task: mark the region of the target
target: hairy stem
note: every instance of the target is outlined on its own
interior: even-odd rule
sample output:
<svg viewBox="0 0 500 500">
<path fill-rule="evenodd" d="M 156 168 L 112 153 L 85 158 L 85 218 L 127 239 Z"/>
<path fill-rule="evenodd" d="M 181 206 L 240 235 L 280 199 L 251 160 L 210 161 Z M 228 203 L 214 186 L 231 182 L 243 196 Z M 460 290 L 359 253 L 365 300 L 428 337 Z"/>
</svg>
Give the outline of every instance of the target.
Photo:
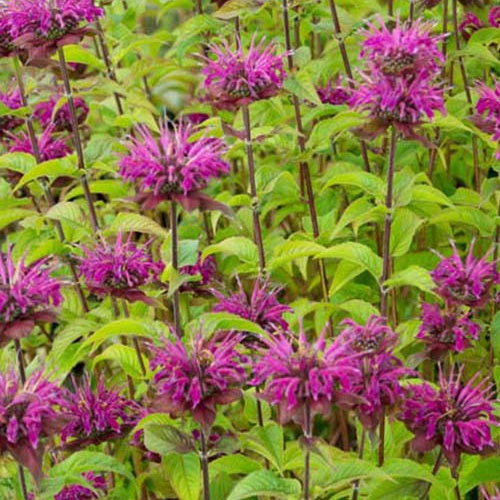
<svg viewBox="0 0 500 500">
<path fill-rule="evenodd" d="M 379 432 L 378 455 L 378 467 L 382 467 L 384 463 L 385 453 L 385 408 L 384 408 L 379 426 Z"/>
<path fill-rule="evenodd" d="M 443 451 L 442 446 L 440 449 L 431 474 L 435 476 L 441 467 L 443 455 Z M 431 483 L 427 483 L 427 485 L 424 491 L 420 497 L 420 500 L 424 500 L 426 499 L 428 494 L 431 487 Z"/>
<path fill-rule="evenodd" d="M 252 139 L 249 110 L 247 105 L 243 105 L 242 110 L 245 133 L 245 144 L 247 156 L 250 188 L 250 192 L 252 200 L 252 209 L 253 223 L 254 239 L 258 249 L 259 267 L 259 272 L 261 277 L 265 276 L 265 272 L 266 265 L 261 226 L 259 214 L 259 205 L 256 186 L 254 156 Z"/>
<path fill-rule="evenodd" d="M 312 438 L 312 423 L 310 407 L 306 401 L 304 409 L 305 414 L 304 417 L 305 422 L 304 423 L 305 452 L 304 459 L 304 477 L 303 484 L 304 496 L 304 500 L 309 500 L 310 496 L 310 449 Z"/>
<path fill-rule="evenodd" d="M 177 223 L 177 206 L 176 202 L 172 200 L 171 203 L 170 218 L 171 240 L 171 249 L 172 267 L 174 271 L 178 271 L 178 246 Z M 181 338 L 183 334 L 182 332 L 180 318 L 179 293 L 179 289 L 175 289 L 173 296 L 173 312 L 175 333 L 178 338 Z"/>
<path fill-rule="evenodd" d="M 362 430 L 359 444 L 358 457 L 360 460 L 363 459 L 366 436 L 366 432 L 364 428 Z M 352 500 L 357 500 L 359 495 L 359 483 L 360 483 L 359 479 L 353 482 L 353 489 Z"/>
<path fill-rule="evenodd" d="M 79 130 L 78 121 L 69 75 L 65 58 L 63 48 L 59 46 L 58 51 L 59 62 L 64 84 L 65 92 L 70 113 L 73 137 L 74 144 L 78 161 L 78 167 L 81 173 L 80 178 L 84 194 L 89 210 L 91 226 L 94 233 L 99 232 L 99 226 L 96 212 L 89 186 L 85 168 L 85 163 L 81 139 Z"/>
<path fill-rule="evenodd" d="M 203 482 L 203 500 L 210 500 L 210 490 L 209 475 L 208 458 L 205 431 L 202 427 L 200 430 L 200 440 L 201 446 L 200 461 L 202 470 Z"/>
<path fill-rule="evenodd" d="M 473 163 L 474 171 L 474 185 L 476 190 L 479 192 L 481 180 L 481 176 L 479 162 L 479 151 L 476 136 L 472 135 L 472 142 Z M 463 57 L 459 55 L 458 59 L 459 67 L 470 114 L 474 112 L 472 101 L 472 97 L 464 62 Z M 458 18 L 458 12 L 457 0 L 452 0 L 452 13 L 455 47 L 456 51 L 460 51 L 460 38 Z"/>
<path fill-rule="evenodd" d="M 393 183 L 395 167 L 395 155 L 397 136 L 396 128 L 392 127 L 391 130 L 391 136 L 389 158 L 387 176 L 387 190 L 385 204 L 387 211 L 385 216 L 383 246 L 383 267 L 380 287 L 381 285 L 381 298 L 380 309 L 382 317 L 387 317 L 387 302 L 388 292 L 384 285 L 385 281 L 389 278 L 391 262 L 390 253 L 390 243 L 392 219 L 393 191 Z"/>
</svg>

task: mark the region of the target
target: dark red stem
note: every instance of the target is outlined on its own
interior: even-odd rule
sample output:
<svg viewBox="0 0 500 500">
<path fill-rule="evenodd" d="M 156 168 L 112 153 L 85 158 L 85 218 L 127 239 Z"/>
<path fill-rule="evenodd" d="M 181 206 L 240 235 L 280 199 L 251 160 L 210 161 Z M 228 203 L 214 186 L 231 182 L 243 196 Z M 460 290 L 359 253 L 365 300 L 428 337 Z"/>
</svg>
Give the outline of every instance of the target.
<svg viewBox="0 0 500 500">
<path fill-rule="evenodd" d="M 176 202 L 172 200 L 171 203 L 170 218 L 171 240 L 171 249 L 172 267 L 177 273 L 178 269 L 178 246 L 177 223 L 177 206 Z M 173 312 L 175 332 L 178 338 L 181 338 L 183 334 L 181 326 L 180 317 L 179 295 L 179 291 L 177 288 L 173 294 Z"/>
</svg>

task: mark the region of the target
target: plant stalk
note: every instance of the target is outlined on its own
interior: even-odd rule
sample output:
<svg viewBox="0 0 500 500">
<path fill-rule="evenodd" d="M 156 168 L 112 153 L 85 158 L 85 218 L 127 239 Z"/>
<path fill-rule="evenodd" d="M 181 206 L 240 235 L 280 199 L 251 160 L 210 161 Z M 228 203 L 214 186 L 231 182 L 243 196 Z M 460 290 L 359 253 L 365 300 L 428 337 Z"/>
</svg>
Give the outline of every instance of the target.
<svg viewBox="0 0 500 500">
<path fill-rule="evenodd" d="M 89 210 L 91 226 L 94 233 L 99 233 L 99 226 L 96 212 L 89 186 L 89 185 L 86 173 L 82 144 L 79 129 L 78 122 L 71 85 L 63 48 L 59 46 L 58 53 L 60 67 L 63 79 L 65 92 L 70 112 L 73 136 L 74 144 L 77 155 L 78 163 L 78 167 L 81 173 L 80 178 L 84 194 Z"/>
<path fill-rule="evenodd" d="M 389 278 L 391 262 L 390 253 L 390 243 L 392 219 L 393 193 L 393 183 L 395 168 L 395 156 L 397 136 L 396 128 L 392 127 L 391 132 L 390 148 L 389 157 L 387 177 L 387 190 L 385 204 L 387 211 L 385 216 L 383 246 L 383 267 L 381 281 L 380 285 L 381 289 L 381 298 L 380 309 L 382 317 L 387 317 L 387 304 L 388 292 L 384 285 L 385 281 Z"/>
<path fill-rule="evenodd" d="M 439 470 L 442 463 L 443 453 L 442 446 L 440 449 L 431 474 L 435 476 Z M 431 483 L 428 483 L 425 489 L 420 498 L 420 500 L 425 500 L 428 494 L 431 487 Z"/>
<path fill-rule="evenodd" d="M 209 475 L 208 458 L 205 431 L 202 427 L 200 430 L 200 440 L 201 446 L 200 461 L 202 470 L 203 482 L 203 500 L 210 500 L 210 488 Z"/>
<path fill-rule="evenodd" d="M 305 415 L 304 432 L 305 444 L 304 467 L 304 482 L 303 486 L 304 492 L 304 500 L 310 500 L 310 448 L 312 440 L 312 423 L 310 407 L 306 401 L 304 409 Z"/>
<path fill-rule="evenodd" d="M 362 461 L 364 454 L 364 449 L 366 437 L 366 432 L 364 428 L 363 427 L 360 439 L 358 454 L 358 458 Z M 359 479 L 358 479 L 353 482 L 353 489 L 352 500 L 357 500 L 359 495 L 359 486 L 360 482 Z"/>
<path fill-rule="evenodd" d="M 245 133 L 245 144 L 247 156 L 250 188 L 250 192 L 252 199 L 252 211 L 253 221 L 254 239 L 258 250 L 259 266 L 259 273 L 261 277 L 265 276 L 266 270 L 265 271 L 266 265 L 261 226 L 259 214 L 259 203 L 257 193 L 255 175 L 255 170 L 254 155 L 252 139 L 249 110 L 247 105 L 243 105 L 242 110 Z"/>
<path fill-rule="evenodd" d="M 379 433 L 378 454 L 378 467 L 382 467 L 384 463 L 385 447 L 385 407 L 382 413 L 382 417 L 379 426 Z"/>
<path fill-rule="evenodd" d="M 142 355 L 140 345 L 138 339 L 133 335 L 132 341 L 137 357 L 141 372 L 144 378 L 146 375 L 146 369 Z M 122 300 L 122 307 L 125 318 L 130 318 L 130 314 L 126 300 Z"/>
<path fill-rule="evenodd" d="M 178 269 L 178 246 L 177 223 L 177 206 L 176 202 L 172 200 L 171 203 L 170 217 L 171 239 L 171 249 L 172 267 L 177 273 Z M 173 312 L 175 333 L 178 338 L 181 338 L 183 334 L 180 320 L 179 291 L 177 288 L 173 294 Z"/>
</svg>

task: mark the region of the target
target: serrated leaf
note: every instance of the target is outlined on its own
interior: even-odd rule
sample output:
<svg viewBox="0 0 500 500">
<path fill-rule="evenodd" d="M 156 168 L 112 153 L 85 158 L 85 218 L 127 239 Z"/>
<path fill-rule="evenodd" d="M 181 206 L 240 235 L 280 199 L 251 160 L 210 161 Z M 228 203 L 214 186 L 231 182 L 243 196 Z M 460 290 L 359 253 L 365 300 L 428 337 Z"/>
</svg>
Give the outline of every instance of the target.
<svg viewBox="0 0 500 500">
<path fill-rule="evenodd" d="M 231 331 L 250 332 L 262 336 L 267 336 L 267 333 L 257 324 L 251 321 L 244 319 L 237 315 L 223 312 L 213 312 L 204 314 L 201 318 L 200 321 L 203 327 L 204 333 L 209 334 L 218 331 Z"/>
<path fill-rule="evenodd" d="M 210 463 L 210 473 L 215 475 L 221 472 L 224 472 L 228 474 L 248 474 L 262 468 L 262 464 L 242 454 L 236 455 L 224 456 L 215 460 Z"/>
<path fill-rule="evenodd" d="M 174 452 L 182 454 L 183 453 L 188 453 L 193 450 L 193 438 L 175 427 L 167 424 L 149 424 L 144 427 L 144 444 L 149 451 L 165 456 Z"/>
<path fill-rule="evenodd" d="M 329 292 L 329 296 L 332 296 L 344 286 L 352 280 L 361 273 L 365 270 L 357 263 L 342 260 L 337 267 L 335 271 L 334 277 L 331 284 Z"/>
<path fill-rule="evenodd" d="M 10 224 L 23 219 L 30 216 L 34 215 L 36 213 L 31 210 L 19 208 L 11 208 L 9 209 L 0 211 L 0 230 L 4 228 Z"/>
<path fill-rule="evenodd" d="M 331 137 L 342 132 L 358 126 L 364 123 L 366 120 L 361 114 L 353 111 L 346 111 L 339 113 L 334 117 L 319 121 L 314 127 L 307 143 L 307 147 L 311 149 L 319 148 L 322 149 L 328 149 L 331 147 L 330 142 Z"/>
<path fill-rule="evenodd" d="M 102 71 L 106 69 L 104 63 L 89 50 L 80 44 L 76 45 L 71 44 L 71 45 L 63 45 L 64 54 L 66 62 L 83 64 Z"/>
<path fill-rule="evenodd" d="M 36 161 L 33 155 L 26 153 L 17 152 L 13 153 L 7 153 L 0 156 L 0 168 L 9 169 L 21 173 L 25 173 L 31 169 L 36 165 Z"/>
<path fill-rule="evenodd" d="M 194 453 L 180 454 L 172 454 L 165 457 L 163 463 L 166 474 L 175 492 L 180 500 L 198 500 L 199 498 L 201 487 L 200 468 L 200 464 L 198 455 Z"/>
<path fill-rule="evenodd" d="M 93 181 L 89 183 L 90 192 L 96 194 L 102 194 L 110 196 L 110 198 L 117 198 L 126 196 L 128 189 L 126 185 L 120 180 L 104 179 L 102 180 Z M 64 198 L 65 200 L 69 200 L 73 198 L 79 197 L 84 195 L 83 189 L 81 186 L 77 186 L 66 194 Z"/>
<path fill-rule="evenodd" d="M 112 222 L 108 230 L 109 232 L 113 233 L 124 232 L 122 233 L 133 232 L 137 232 L 154 235 L 164 238 L 168 235 L 168 232 L 157 223 L 151 219 L 142 215 L 134 213 L 120 213 Z"/>
<path fill-rule="evenodd" d="M 379 310 L 371 304 L 363 300 L 359 299 L 353 299 L 342 303 L 335 306 L 347 312 L 351 318 L 359 323 L 366 323 L 370 316 L 379 314 Z"/>
<path fill-rule="evenodd" d="M 385 183 L 380 178 L 373 174 L 366 172 L 360 171 L 358 172 L 342 173 L 328 178 L 324 186 L 323 190 L 336 185 L 351 186 L 357 187 L 369 194 L 377 198 L 383 197 L 385 190 Z"/>
<path fill-rule="evenodd" d="M 306 257 L 310 257 L 315 255 L 320 252 L 324 251 L 325 247 L 317 243 L 311 241 L 297 240 L 291 240 L 283 243 L 283 244 L 276 247 L 274 252 L 275 256 L 270 262 L 269 268 L 274 269 L 294 260 Z"/>
<path fill-rule="evenodd" d="M 301 490 L 301 486 L 299 481 L 294 479 L 284 479 L 277 476 L 272 472 L 267 470 L 254 471 L 237 483 L 231 492 L 227 500 L 240 500 L 248 498 L 252 498 L 258 496 L 271 496 L 275 498 L 280 498 L 289 499 L 299 497 Z"/>
<path fill-rule="evenodd" d="M 489 237 L 493 233 L 494 227 L 494 223 L 493 218 L 487 215 L 478 209 L 471 207 L 457 207 L 453 208 L 445 209 L 429 220 L 429 224 L 450 223 L 456 223 L 474 227 L 479 230 L 480 234 L 485 237 Z"/>
<path fill-rule="evenodd" d="M 427 293 L 433 293 L 433 289 L 435 288 L 434 282 L 430 276 L 429 271 L 419 266 L 412 265 L 407 268 L 393 274 L 389 279 L 385 281 L 384 286 L 389 287 L 409 286 L 413 286 Z"/>
<path fill-rule="evenodd" d="M 276 467 L 277 470 L 282 471 L 284 457 L 283 448 L 283 442 L 284 436 L 282 427 L 274 423 L 269 423 L 261 427 L 254 428 L 250 433 L 245 436 L 245 447 L 257 453 L 265 458 Z"/>
<path fill-rule="evenodd" d="M 120 344 L 113 344 L 105 349 L 102 353 L 95 357 L 93 361 L 93 368 L 97 364 L 102 361 L 110 360 L 116 362 L 126 374 L 133 378 L 138 379 L 143 377 L 141 366 L 139 362 L 136 350 L 132 347 Z M 141 353 L 142 359 L 147 373 L 149 370 L 149 363 L 146 357 Z"/>
<path fill-rule="evenodd" d="M 202 257 L 204 260 L 207 256 L 218 253 L 222 253 L 230 255 L 236 255 L 244 262 L 250 263 L 252 264 L 257 263 L 258 258 L 257 247 L 253 241 L 245 237 L 234 236 L 236 237 L 230 237 L 218 243 L 209 246 L 204 249 L 202 253 Z"/>
<path fill-rule="evenodd" d="M 410 210 L 402 208 L 396 210 L 395 213 L 391 228 L 390 243 L 390 255 L 394 257 L 404 255 L 409 250 L 415 234 L 417 230 L 424 221 Z"/>
<path fill-rule="evenodd" d="M 431 186 L 423 184 L 419 184 L 412 187 L 412 202 L 428 202 L 435 203 L 448 206 L 452 206 L 453 204 L 450 200 L 444 193 L 437 189 Z"/>
<path fill-rule="evenodd" d="M 23 176 L 13 190 L 15 191 L 21 188 L 21 187 L 34 180 L 41 177 L 48 177 L 52 179 L 62 176 L 66 176 L 70 177 L 76 175 L 78 169 L 76 165 L 75 157 L 72 155 L 61 158 L 45 161 L 34 166 L 27 172 Z"/>
</svg>

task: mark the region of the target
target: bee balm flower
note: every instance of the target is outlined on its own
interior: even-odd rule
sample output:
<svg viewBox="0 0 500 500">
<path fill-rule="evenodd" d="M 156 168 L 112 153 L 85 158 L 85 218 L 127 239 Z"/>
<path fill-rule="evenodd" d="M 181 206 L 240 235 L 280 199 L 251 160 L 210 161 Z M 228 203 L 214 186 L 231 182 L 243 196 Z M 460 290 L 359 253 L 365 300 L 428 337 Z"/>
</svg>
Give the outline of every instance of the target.
<svg viewBox="0 0 500 500">
<path fill-rule="evenodd" d="M 14 110 L 21 108 L 22 106 L 21 95 L 17 89 L 6 93 L 0 92 L 0 102 L 8 108 Z M 23 119 L 12 115 L 7 114 L 7 115 L 0 116 L 0 138 L 7 132 L 12 130 L 23 124 Z"/>
<path fill-rule="evenodd" d="M 40 103 L 36 105 L 33 115 L 40 123 L 44 127 L 53 126 L 55 131 L 71 131 L 72 129 L 71 117 L 68 103 L 65 103 L 55 111 L 56 106 L 61 96 L 54 95 L 48 100 Z M 84 123 L 89 113 L 89 109 L 84 99 L 77 97 L 74 100 L 78 123 L 80 124 Z"/>
<path fill-rule="evenodd" d="M 52 133 L 54 129 L 53 126 L 49 126 L 37 139 L 41 162 L 64 157 L 72 153 L 71 148 L 62 140 L 55 137 Z M 9 152 L 21 152 L 34 155 L 34 153 L 31 141 L 29 137 L 25 132 L 21 134 L 11 135 L 14 141 L 9 148 Z"/>
</svg>

